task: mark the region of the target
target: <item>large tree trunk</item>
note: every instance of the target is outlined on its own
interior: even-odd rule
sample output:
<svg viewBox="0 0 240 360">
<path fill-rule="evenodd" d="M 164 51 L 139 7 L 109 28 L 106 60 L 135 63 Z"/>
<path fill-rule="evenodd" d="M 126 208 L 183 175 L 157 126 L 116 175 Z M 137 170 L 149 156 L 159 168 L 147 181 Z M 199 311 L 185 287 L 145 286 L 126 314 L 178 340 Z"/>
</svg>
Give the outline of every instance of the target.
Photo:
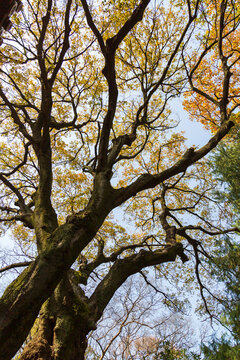
<svg viewBox="0 0 240 360">
<path fill-rule="evenodd" d="M 56 288 L 53 294 L 43 306 L 36 324 L 38 330 L 26 346 L 20 360 L 33 360 L 37 359 L 48 360 L 83 360 L 87 345 L 87 336 L 90 331 L 96 329 L 96 323 L 100 318 L 105 308 L 117 289 L 121 286 L 128 277 L 141 270 L 143 267 L 153 265 L 174 261 L 178 254 L 184 262 L 187 256 L 183 253 L 183 247 L 181 243 L 176 243 L 164 249 L 151 252 L 143 250 L 139 253 L 131 255 L 127 258 L 123 259 L 118 259 L 111 268 L 108 273 L 96 288 L 92 296 L 88 299 L 79 285 L 81 281 L 77 272 L 70 269 L 65 277 Z M 84 274 L 84 269 L 82 266 L 82 271 Z"/>
<path fill-rule="evenodd" d="M 21 355 L 20 360 L 83 360 L 87 346 L 87 336 L 90 330 L 95 329 L 95 324 L 90 314 L 94 314 L 88 306 L 88 301 L 80 287 L 74 284 L 74 273 L 70 271 L 65 279 L 59 284 L 51 298 L 47 300 L 43 306 L 35 325 L 32 330 L 32 336 Z"/>
<path fill-rule="evenodd" d="M 59 226 L 48 238 L 48 246 L 36 259 L 28 268 L 24 270 L 20 276 L 8 286 L 0 300 L 0 360 L 9 360 L 14 356 L 25 340 L 40 310 L 43 303 L 49 298 L 59 282 L 64 276 L 81 252 L 94 237 L 96 233 L 109 213 L 114 207 L 113 203 L 115 198 L 114 191 L 109 183 L 108 174 L 103 173 L 96 175 L 94 182 L 94 190 L 86 209 L 69 217 L 64 225 Z"/>
<path fill-rule="evenodd" d="M 92 239 L 92 234 L 84 229 L 70 232 L 66 235 L 63 233 L 66 243 L 62 244 L 54 249 L 47 251 L 39 256 L 16 280 L 12 282 L 3 295 L 0 302 L 0 359 L 3 360 L 11 359 L 25 340 L 35 320 L 38 315 L 42 305 L 47 299 L 72 263 L 80 252 L 75 239 L 83 238 L 81 246 L 84 247 L 84 240 Z M 67 236 L 72 237 L 68 244 L 66 240 Z M 73 248 L 76 255 L 73 257 Z"/>
</svg>

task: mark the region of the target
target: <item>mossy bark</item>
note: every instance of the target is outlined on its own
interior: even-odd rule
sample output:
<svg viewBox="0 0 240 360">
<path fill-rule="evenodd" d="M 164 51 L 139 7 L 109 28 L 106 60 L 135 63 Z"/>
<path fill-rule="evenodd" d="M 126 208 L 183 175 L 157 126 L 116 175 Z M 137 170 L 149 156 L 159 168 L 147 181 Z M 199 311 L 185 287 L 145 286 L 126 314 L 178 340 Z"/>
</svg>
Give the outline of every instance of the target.
<svg viewBox="0 0 240 360">
<path fill-rule="evenodd" d="M 33 359 L 38 350 L 39 357 L 44 353 L 46 357 L 41 359 L 52 360 L 83 360 L 87 345 L 87 336 L 90 331 L 96 329 L 96 324 L 114 293 L 128 277 L 142 269 L 144 267 L 174 261 L 177 255 L 181 257 L 183 249 L 181 243 L 177 243 L 164 249 L 152 252 L 142 250 L 140 253 L 132 255 L 127 258 L 117 260 L 103 280 L 99 284 L 90 298 L 87 298 L 79 285 L 79 280 L 75 275 L 74 271 L 70 270 L 66 276 L 57 287 L 54 293 L 42 309 L 40 320 L 40 327 L 36 334 L 26 347 L 20 360 L 28 360 Z M 49 359 L 49 348 L 51 352 L 51 356 Z M 44 327 L 45 331 L 41 331 Z"/>
<path fill-rule="evenodd" d="M 49 299 L 43 306 L 41 310 L 40 315 L 32 331 L 34 333 L 31 339 L 27 344 L 19 360 L 32 360 L 36 359 L 49 360 L 83 360 L 87 345 L 87 333 L 95 328 L 95 324 L 90 313 L 93 313 L 88 305 L 88 301 L 80 287 L 75 284 L 70 273 L 69 273 L 56 288 L 53 295 Z"/>
<path fill-rule="evenodd" d="M 63 229 L 59 229 L 59 233 L 57 239 L 60 243 L 44 252 L 7 288 L 0 302 L 0 359 L 3 360 L 11 359 L 20 347 L 26 338 L 40 310 L 42 304 L 50 296 L 52 292 L 86 244 L 92 239 L 94 228 L 90 229 L 86 226 L 77 230 L 74 224 L 67 224 Z M 53 245 L 55 239 L 53 235 Z"/>
<path fill-rule="evenodd" d="M 65 224 L 56 228 L 53 232 L 48 234 L 47 241 L 44 245 L 44 249 L 37 258 L 5 291 L 0 301 L 0 360 L 10 360 L 18 350 L 25 340 L 39 312 L 42 305 L 51 295 L 55 288 L 84 248 L 93 238 L 107 216 L 113 207 L 114 199 L 114 191 L 111 186 L 109 180 L 109 172 L 96 175 L 94 183 L 94 190 L 92 196 L 86 209 L 70 217 Z"/>
</svg>

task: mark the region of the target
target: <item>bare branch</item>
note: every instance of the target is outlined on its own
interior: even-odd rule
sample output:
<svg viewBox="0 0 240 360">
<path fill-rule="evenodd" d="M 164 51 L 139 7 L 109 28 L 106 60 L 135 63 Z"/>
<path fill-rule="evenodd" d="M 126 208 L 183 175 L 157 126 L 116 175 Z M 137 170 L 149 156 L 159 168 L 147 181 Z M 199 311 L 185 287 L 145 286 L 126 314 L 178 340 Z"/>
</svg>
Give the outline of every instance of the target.
<svg viewBox="0 0 240 360">
<path fill-rule="evenodd" d="M 27 262 L 28 261 L 24 262 L 14 263 L 13 264 L 6 266 L 0 269 L 0 273 L 4 272 L 11 269 L 19 267 L 25 267 L 31 264 L 32 263 L 31 261 Z"/>
</svg>

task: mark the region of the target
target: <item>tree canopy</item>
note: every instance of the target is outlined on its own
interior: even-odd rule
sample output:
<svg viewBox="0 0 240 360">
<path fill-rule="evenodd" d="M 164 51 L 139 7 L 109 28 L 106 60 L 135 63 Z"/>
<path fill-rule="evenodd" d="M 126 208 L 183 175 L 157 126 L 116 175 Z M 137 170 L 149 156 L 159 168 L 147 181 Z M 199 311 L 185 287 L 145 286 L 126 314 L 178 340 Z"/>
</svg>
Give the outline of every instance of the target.
<svg viewBox="0 0 240 360">
<path fill-rule="evenodd" d="M 220 339 L 215 336 L 209 345 L 203 347 L 204 353 L 206 359 L 238 359 L 240 352 L 239 342 L 240 338 L 239 317 L 240 317 L 239 300 L 239 243 L 235 237 L 226 236 L 219 240 L 219 245 L 215 252 L 215 258 L 212 264 L 212 274 L 224 284 L 226 292 L 221 320 L 228 330 Z M 237 131 L 224 143 L 219 145 L 211 159 L 210 165 L 215 175 L 220 181 L 218 189 L 215 193 L 216 197 L 219 201 L 230 203 L 234 210 L 233 221 L 239 224 L 239 158 L 239 132 Z"/>
<path fill-rule="evenodd" d="M 214 173 L 222 185 L 216 193 L 217 196 L 220 201 L 227 199 L 231 204 L 234 208 L 237 219 L 239 215 L 240 205 L 239 192 L 239 157 L 240 147 L 239 132 L 237 132 L 233 138 L 230 138 L 228 142 L 223 144 L 217 148 L 217 150 L 212 158 L 211 164 Z"/>
<path fill-rule="evenodd" d="M 231 210 L 219 204 L 211 195 L 217 181 L 211 177 L 206 157 L 228 133 L 238 120 L 239 41 L 240 5 L 238 1 L 220 0 L 209 1 L 193 0 L 167 1 L 133 0 L 128 2 L 105 0 L 92 3 L 82 0 L 25 0 L 22 15 L 11 19 L 16 24 L 9 34 L 5 34 L 3 44 L 0 49 L 0 97 L 1 115 L 0 196 L 1 232 L 9 234 L 26 248 L 31 244 L 33 249 L 26 262 L 11 266 L 25 266 L 24 270 L 6 289 L 0 301 L 0 359 L 11 359 L 25 341 L 33 325 L 39 327 L 20 355 L 20 359 L 84 359 L 89 331 L 95 331 L 98 322 L 114 294 L 129 277 L 149 267 L 154 268 L 157 278 L 182 277 L 187 285 L 194 277 L 198 284 L 206 311 L 211 315 L 206 295 L 211 293 L 201 279 L 201 258 L 209 257 L 219 235 L 239 230 L 231 225 Z M 185 93 L 185 107 L 193 118 L 211 130 L 208 142 L 200 148 L 186 147 L 184 134 L 178 130 L 178 123 L 171 114 L 171 99 Z"/>
</svg>

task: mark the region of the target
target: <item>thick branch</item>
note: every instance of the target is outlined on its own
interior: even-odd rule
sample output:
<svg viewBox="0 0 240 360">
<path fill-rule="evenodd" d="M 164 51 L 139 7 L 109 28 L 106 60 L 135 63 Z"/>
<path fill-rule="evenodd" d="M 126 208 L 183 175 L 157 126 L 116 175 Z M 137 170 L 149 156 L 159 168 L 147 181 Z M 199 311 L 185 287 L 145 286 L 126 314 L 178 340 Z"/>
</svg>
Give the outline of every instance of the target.
<svg viewBox="0 0 240 360">
<path fill-rule="evenodd" d="M 90 303 L 95 311 L 96 321 L 100 318 L 105 308 L 118 288 L 123 284 L 128 277 L 138 272 L 142 269 L 149 266 L 162 264 L 163 263 L 170 262 L 175 260 L 177 255 L 181 255 L 183 251 L 182 244 L 178 243 L 173 246 L 167 248 L 163 250 L 157 250 L 153 252 L 149 251 L 142 250 L 137 254 L 132 255 L 124 259 L 120 259 L 116 261 L 106 276 L 100 283 L 97 287 L 90 299 Z"/>
<path fill-rule="evenodd" d="M 24 214 L 28 214 L 28 215 L 32 213 L 32 212 L 25 203 L 23 197 L 18 189 L 7 179 L 0 173 L 0 180 L 16 195 L 18 199 L 16 203 L 16 205 L 18 205 L 20 209 L 23 213 Z"/>
<path fill-rule="evenodd" d="M 7 176 L 9 176 L 13 174 L 19 170 L 22 166 L 26 164 L 28 155 L 29 151 L 28 153 L 28 148 L 30 147 L 31 143 L 29 142 L 25 144 L 24 145 L 25 151 L 23 159 L 17 166 L 13 168 L 14 169 L 8 172 L 9 173 L 3 172 L 2 171 L 2 175 Z"/>
<path fill-rule="evenodd" d="M 113 262 L 117 260 L 119 256 L 120 255 L 127 250 L 134 250 L 138 248 L 143 248 L 145 242 L 146 242 L 147 238 L 144 238 L 144 239 L 141 243 L 123 246 L 121 247 L 110 255 L 109 256 L 105 256 L 103 252 L 104 248 L 104 243 L 102 242 L 99 243 L 98 255 L 97 255 L 96 259 L 89 263 L 85 262 L 81 263 L 80 267 L 79 268 L 81 273 L 83 273 L 83 277 L 80 278 L 81 282 L 83 279 L 84 283 L 83 281 L 82 283 L 86 284 L 88 278 L 93 271 L 102 264 L 107 263 Z"/>
<path fill-rule="evenodd" d="M 58 227 L 52 234 L 48 234 L 48 245 L 46 250 L 42 252 L 30 266 L 22 272 L 22 273 L 5 291 L 0 301 L 0 359 L 10 360 L 25 340 L 36 318 L 43 303 L 51 294 L 60 281 L 81 252 L 94 237 L 101 226 L 106 217 L 113 208 L 113 197 L 102 178 L 102 173 L 95 177 L 96 189 L 85 211 L 75 215 L 69 218 L 66 224 Z M 11 336 L 14 332 L 15 336 Z"/>
<path fill-rule="evenodd" d="M 19 267 L 25 267 L 31 264 L 30 260 L 25 262 L 13 263 L 13 264 L 6 266 L 0 269 L 0 273 L 4 272 L 11 269 Z"/>
<path fill-rule="evenodd" d="M 59 228 L 52 240 L 52 241 L 60 244 L 54 248 L 43 253 L 23 271 L 21 275 L 5 290 L 0 302 L 0 359 L 9 360 L 14 356 L 26 338 L 35 320 L 44 301 L 49 297 L 56 286 L 67 271 L 87 242 L 91 240 L 93 235 L 91 229 L 84 228 L 77 230 L 73 224 L 67 224 Z"/>
<path fill-rule="evenodd" d="M 188 226 L 181 227 L 178 232 L 181 236 L 182 233 L 185 233 L 186 230 L 193 230 L 200 231 L 211 236 L 221 235 L 223 234 L 227 234 L 232 232 L 236 232 L 239 233 L 240 231 L 240 229 L 236 227 L 223 230 L 216 231 L 212 231 L 204 228 L 201 226 L 188 225 Z"/>
<path fill-rule="evenodd" d="M 106 51 L 106 48 L 102 37 L 93 20 L 90 12 L 89 7 L 86 0 L 81 0 L 82 5 L 85 12 L 86 17 L 87 21 L 88 24 L 91 29 L 96 37 L 100 46 L 101 50 L 103 54 L 104 55 Z"/>
<path fill-rule="evenodd" d="M 105 58 L 105 65 L 103 71 L 102 71 L 107 80 L 108 84 L 108 110 L 104 120 L 100 138 L 99 146 L 98 165 L 97 171 L 102 171 L 106 167 L 107 161 L 107 154 L 108 150 L 110 133 L 112 126 L 113 121 L 115 114 L 117 104 L 118 90 L 116 81 L 115 62 L 115 55 L 117 48 L 121 42 L 130 31 L 136 24 L 137 22 L 141 20 L 144 12 L 150 0 L 142 0 L 138 7 L 134 10 L 132 15 L 125 23 L 116 35 L 111 38 L 107 39 L 106 46 L 103 50 L 100 42 L 100 44 L 103 54 Z M 98 35 L 96 32 L 96 36 Z"/>
<path fill-rule="evenodd" d="M 31 136 L 24 125 L 21 121 L 19 117 L 17 112 L 14 107 L 8 99 L 7 97 L 1 88 L 0 89 L 0 95 L 4 102 L 11 112 L 11 115 L 15 124 L 18 126 L 20 131 L 26 139 L 28 139 L 31 143 L 33 139 Z"/>
<path fill-rule="evenodd" d="M 66 53 L 69 48 L 69 37 L 71 29 L 70 27 L 69 20 L 70 12 L 72 1 L 73 0 L 68 0 L 67 2 L 65 15 L 65 19 L 64 24 L 65 22 L 65 27 L 64 38 L 62 47 L 60 55 L 58 60 L 51 77 L 50 82 L 52 85 L 57 75 L 61 67 Z"/>
<path fill-rule="evenodd" d="M 147 6 L 150 2 L 150 0 L 142 0 L 135 10 L 133 12 L 131 16 L 125 23 L 115 36 L 108 40 L 110 44 L 111 42 L 111 46 L 114 51 L 116 50 L 121 42 L 133 28 L 137 23 L 138 22 L 142 20 L 144 12 Z"/>
<path fill-rule="evenodd" d="M 186 171 L 187 168 L 202 158 L 212 150 L 229 131 L 234 125 L 233 121 L 228 121 L 221 126 L 217 132 L 208 142 L 208 143 L 198 150 L 196 152 L 193 148 L 189 148 L 177 162 L 172 166 L 158 174 L 153 175 L 149 174 L 144 174 L 140 176 L 137 180 L 128 186 L 117 190 L 115 200 L 115 206 L 118 206 L 139 192 L 149 188 L 153 188 L 161 183 L 166 180 L 182 172 Z"/>
<path fill-rule="evenodd" d="M 39 66 L 41 70 L 41 76 L 44 81 L 45 85 L 47 82 L 47 71 L 45 66 L 45 62 L 43 54 L 43 45 L 46 34 L 47 28 L 50 20 L 52 5 L 52 0 L 48 0 L 46 15 L 42 18 L 42 27 L 39 39 L 37 46 L 37 53 Z"/>
</svg>

